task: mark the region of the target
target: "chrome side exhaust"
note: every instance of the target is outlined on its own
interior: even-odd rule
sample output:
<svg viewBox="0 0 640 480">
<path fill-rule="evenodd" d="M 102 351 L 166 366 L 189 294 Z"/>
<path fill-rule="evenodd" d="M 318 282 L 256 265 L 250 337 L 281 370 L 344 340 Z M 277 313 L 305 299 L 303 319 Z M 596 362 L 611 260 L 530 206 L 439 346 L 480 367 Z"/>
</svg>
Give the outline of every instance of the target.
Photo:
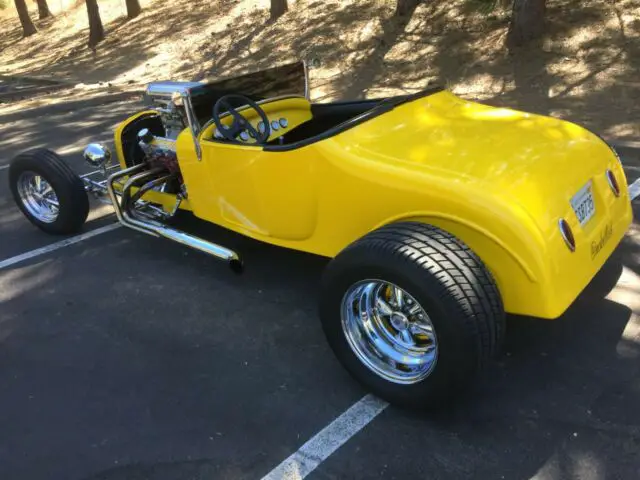
<svg viewBox="0 0 640 480">
<path fill-rule="evenodd" d="M 107 178 L 107 189 L 118 219 L 124 226 L 153 236 L 165 238 L 200 251 L 227 262 L 234 272 L 239 273 L 243 271 L 243 265 L 239 255 L 235 252 L 222 246 L 187 233 L 167 226 L 151 219 L 142 219 L 134 213 L 135 199 L 131 203 L 131 188 L 160 174 L 162 170 L 149 170 L 139 173 L 147 165 L 141 164 L 116 172 Z M 132 175 L 124 186 L 122 192 L 122 202 L 118 201 L 114 186 L 115 181 L 128 175 Z M 156 178 L 152 183 L 162 183 L 160 179 L 168 179 L 171 175 L 165 177 Z"/>
</svg>

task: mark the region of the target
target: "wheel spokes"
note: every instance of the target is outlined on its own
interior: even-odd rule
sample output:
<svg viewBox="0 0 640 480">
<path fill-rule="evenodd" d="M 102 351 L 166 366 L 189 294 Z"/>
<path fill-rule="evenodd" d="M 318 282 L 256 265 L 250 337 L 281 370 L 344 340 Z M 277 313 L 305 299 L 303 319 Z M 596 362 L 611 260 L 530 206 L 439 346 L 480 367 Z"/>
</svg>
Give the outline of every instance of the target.
<svg viewBox="0 0 640 480">
<path fill-rule="evenodd" d="M 410 324 L 410 329 L 413 334 L 421 335 L 425 335 L 431 339 L 434 335 L 434 331 L 432 327 L 428 325 L 415 322 L 415 323 Z"/>
<path fill-rule="evenodd" d="M 49 194 L 53 193 L 55 194 L 54 190 L 48 182 L 44 182 L 44 184 L 41 192 L 40 193 L 45 196 L 49 195 Z"/>
<path fill-rule="evenodd" d="M 371 297 L 371 286 L 366 286 L 363 290 L 358 300 L 358 314 L 363 321 L 366 326 L 371 323 L 371 315 L 370 317 L 369 312 Z"/>
<path fill-rule="evenodd" d="M 48 206 L 53 207 L 57 210 L 59 209 L 59 205 L 58 201 L 55 200 L 47 197 L 43 197 L 42 199 L 44 203 L 46 203 Z"/>
<path fill-rule="evenodd" d="M 234 121 L 230 127 L 226 129 L 230 136 L 234 137 L 234 138 L 238 136 L 243 129 L 242 125 L 241 125 Z"/>
<path fill-rule="evenodd" d="M 420 313 L 422 309 L 420 305 L 416 303 L 412 304 L 407 310 L 407 312 L 410 316 L 414 316 L 419 314 Z"/>
<path fill-rule="evenodd" d="M 393 311 L 389 304 L 381 297 L 377 295 L 376 302 L 376 306 L 378 310 L 379 313 L 385 316 L 390 316 L 393 312 Z"/>
<path fill-rule="evenodd" d="M 404 297 L 402 289 L 396 286 L 392 286 L 392 294 L 395 304 L 398 309 L 402 309 L 404 305 Z"/>
<path fill-rule="evenodd" d="M 398 336 L 401 341 L 408 346 L 413 346 L 415 345 L 415 341 L 411 333 L 407 328 L 406 330 L 404 330 L 400 331 Z"/>
<path fill-rule="evenodd" d="M 231 108 L 230 111 L 231 114 L 238 123 L 243 129 L 245 125 L 246 125 L 247 121 L 245 117 L 234 109 L 235 108 Z"/>
</svg>

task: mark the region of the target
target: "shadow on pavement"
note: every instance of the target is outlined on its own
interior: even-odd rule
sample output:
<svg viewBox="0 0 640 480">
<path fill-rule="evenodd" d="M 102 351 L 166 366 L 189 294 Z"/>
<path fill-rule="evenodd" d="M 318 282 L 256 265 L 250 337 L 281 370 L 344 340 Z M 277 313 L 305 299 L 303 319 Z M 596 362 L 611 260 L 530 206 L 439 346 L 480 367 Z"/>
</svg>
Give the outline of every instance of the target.
<svg viewBox="0 0 640 480">
<path fill-rule="evenodd" d="M 125 230 L 109 238 L 108 246 L 90 243 L 74 253 L 68 249 L 55 258 L 41 258 L 24 264 L 5 277 L 0 312 L 0 362 L 11 366 L 11 374 L 0 375 L 0 389 L 7 393 L 0 409 L 0 422 L 14 442 L 5 466 L 24 479 L 37 472 L 95 479 L 254 478 L 267 472 L 363 394 L 333 359 L 322 335 L 316 313 L 316 286 L 327 260 L 262 244 L 186 216 L 178 226 L 239 251 L 248 266 L 243 276 L 234 275 L 225 264 L 162 240 Z M 487 372 L 485 382 L 449 411 L 426 415 L 390 408 L 322 464 L 310 478 L 511 478 L 527 480 L 538 473 L 544 478 L 634 478 L 640 459 L 640 417 L 635 408 L 640 397 L 638 340 L 628 333 L 636 320 L 630 308 L 605 297 L 634 257 L 624 244 L 564 316 L 554 321 L 510 316 L 504 354 Z M 48 432 L 62 432 L 54 443 Z M 15 454 L 23 448 L 28 459 Z"/>
</svg>

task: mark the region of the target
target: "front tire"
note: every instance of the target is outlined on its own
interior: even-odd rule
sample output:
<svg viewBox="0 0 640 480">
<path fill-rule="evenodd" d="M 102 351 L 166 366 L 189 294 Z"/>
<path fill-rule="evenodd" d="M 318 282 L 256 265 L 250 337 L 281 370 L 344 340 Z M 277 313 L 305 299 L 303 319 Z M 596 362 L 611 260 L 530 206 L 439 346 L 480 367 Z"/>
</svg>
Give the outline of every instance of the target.
<svg viewBox="0 0 640 480">
<path fill-rule="evenodd" d="M 46 149 L 36 149 L 18 155 L 12 162 L 9 169 L 9 177 L 10 189 L 15 202 L 28 220 L 45 232 L 52 234 L 71 234 L 79 231 L 86 220 L 89 212 L 89 200 L 82 181 L 58 154 Z"/>
<path fill-rule="evenodd" d="M 375 394 L 395 405 L 416 408 L 437 407 L 449 402 L 470 386 L 478 373 L 500 349 L 504 332 L 504 312 L 500 294 L 492 277 L 479 258 L 456 237 L 436 227 L 414 222 L 403 222 L 382 227 L 350 245 L 331 261 L 323 277 L 320 304 L 320 316 L 325 335 L 336 356 L 353 377 Z"/>
</svg>

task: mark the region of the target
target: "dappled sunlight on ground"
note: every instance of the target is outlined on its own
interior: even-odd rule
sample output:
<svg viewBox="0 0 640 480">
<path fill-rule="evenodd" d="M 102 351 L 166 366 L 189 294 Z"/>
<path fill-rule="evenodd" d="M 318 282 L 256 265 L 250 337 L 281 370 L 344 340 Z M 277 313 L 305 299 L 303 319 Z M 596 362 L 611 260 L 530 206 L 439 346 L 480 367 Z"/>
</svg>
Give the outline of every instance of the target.
<svg viewBox="0 0 640 480">
<path fill-rule="evenodd" d="M 565 452 L 553 454 L 534 476 L 530 480 L 548 480 L 566 478 L 573 478 L 593 480 L 598 480 L 606 478 L 606 468 L 602 464 L 596 453 L 592 451 L 584 451 L 571 445 L 571 437 L 567 437 L 567 447 Z"/>
<path fill-rule="evenodd" d="M 624 267 L 622 274 L 615 289 L 605 298 L 624 305 L 631 309 L 633 313 L 626 325 L 616 349 L 618 355 L 623 358 L 632 359 L 640 358 L 640 276 L 629 268 Z"/>
<path fill-rule="evenodd" d="M 0 72 L 59 77 L 88 84 L 108 83 L 121 86 L 140 86 L 148 81 L 161 79 L 190 80 L 208 76 L 225 77 L 298 59 L 309 61 L 313 99 L 321 101 L 358 97 L 374 97 L 418 91 L 437 81 L 463 97 L 571 119 L 606 134 L 625 137 L 640 136 L 640 123 L 633 111 L 640 96 L 640 0 L 588 1 L 576 8 L 569 0 L 554 2 L 548 6 L 548 34 L 540 43 L 510 54 L 504 46 L 509 12 L 499 8 L 490 12 L 480 9 L 480 3 L 464 0 L 441 3 L 422 2 L 408 19 L 393 17 L 394 0 L 299 0 L 291 3 L 290 11 L 273 24 L 268 21 L 268 1 L 246 0 L 143 1 L 143 15 L 127 22 L 121 0 L 101 0 L 100 7 L 107 38 L 93 51 L 86 47 L 88 31 L 84 4 L 38 24 L 40 31 L 36 36 L 21 40 L 16 18 L 0 20 Z"/>
<path fill-rule="evenodd" d="M 0 283 L 0 305 L 18 296 L 22 296 L 28 291 L 38 290 L 39 287 L 51 282 L 52 279 L 56 277 L 58 273 L 58 269 L 52 261 L 45 260 L 38 264 L 30 265 L 15 269 L 3 274 Z"/>
<path fill-rule="evenodd" d="M 97 103 L 88 107 L 86 99 L 79 99 L 79 103 L 71 101 L 33 118 L 32 110 L 16 111 L 6 114 L 0 109 L 0 125 L 11 130 L 11 135 L 0 135 L 0 166 L 7 164 L 11 158 L 25 150 L 27 145 L 31 148 L 50 148 L 67 157 L 78 157 L 89 142 L 112 142 L 113 132 L 118 123 L 136 111 L 142 109 L 142 104 L 133 99 L 101 105 Z M 58 133 L 52 136 L 52 132 Z"/>
<path fill-rule="evenodd" d="M 70 102 L 89 101 L 95 101 L 100 103 L 101 99 L 105 99 L 105 93 L 122 94 L 122 98 L 127 98 L 142 99 L 142 93 L 140 85 L 130 85 L 123 87 L 102 89 L 94 85 L 82 85 L 58 91 L 53 96 L 35 96 L 31 98 L 22 98 L 18 100 L 20 101 L 3 104 L 0 110 L 0 114 L 4 116 L 11 113 L 23 112 L 27 109 L 31 109 L 40 107 L 58 105 L 64 105 Z M 111 100 L 107 99 L 104 103 L 108 103 Z"/>
</svg>

